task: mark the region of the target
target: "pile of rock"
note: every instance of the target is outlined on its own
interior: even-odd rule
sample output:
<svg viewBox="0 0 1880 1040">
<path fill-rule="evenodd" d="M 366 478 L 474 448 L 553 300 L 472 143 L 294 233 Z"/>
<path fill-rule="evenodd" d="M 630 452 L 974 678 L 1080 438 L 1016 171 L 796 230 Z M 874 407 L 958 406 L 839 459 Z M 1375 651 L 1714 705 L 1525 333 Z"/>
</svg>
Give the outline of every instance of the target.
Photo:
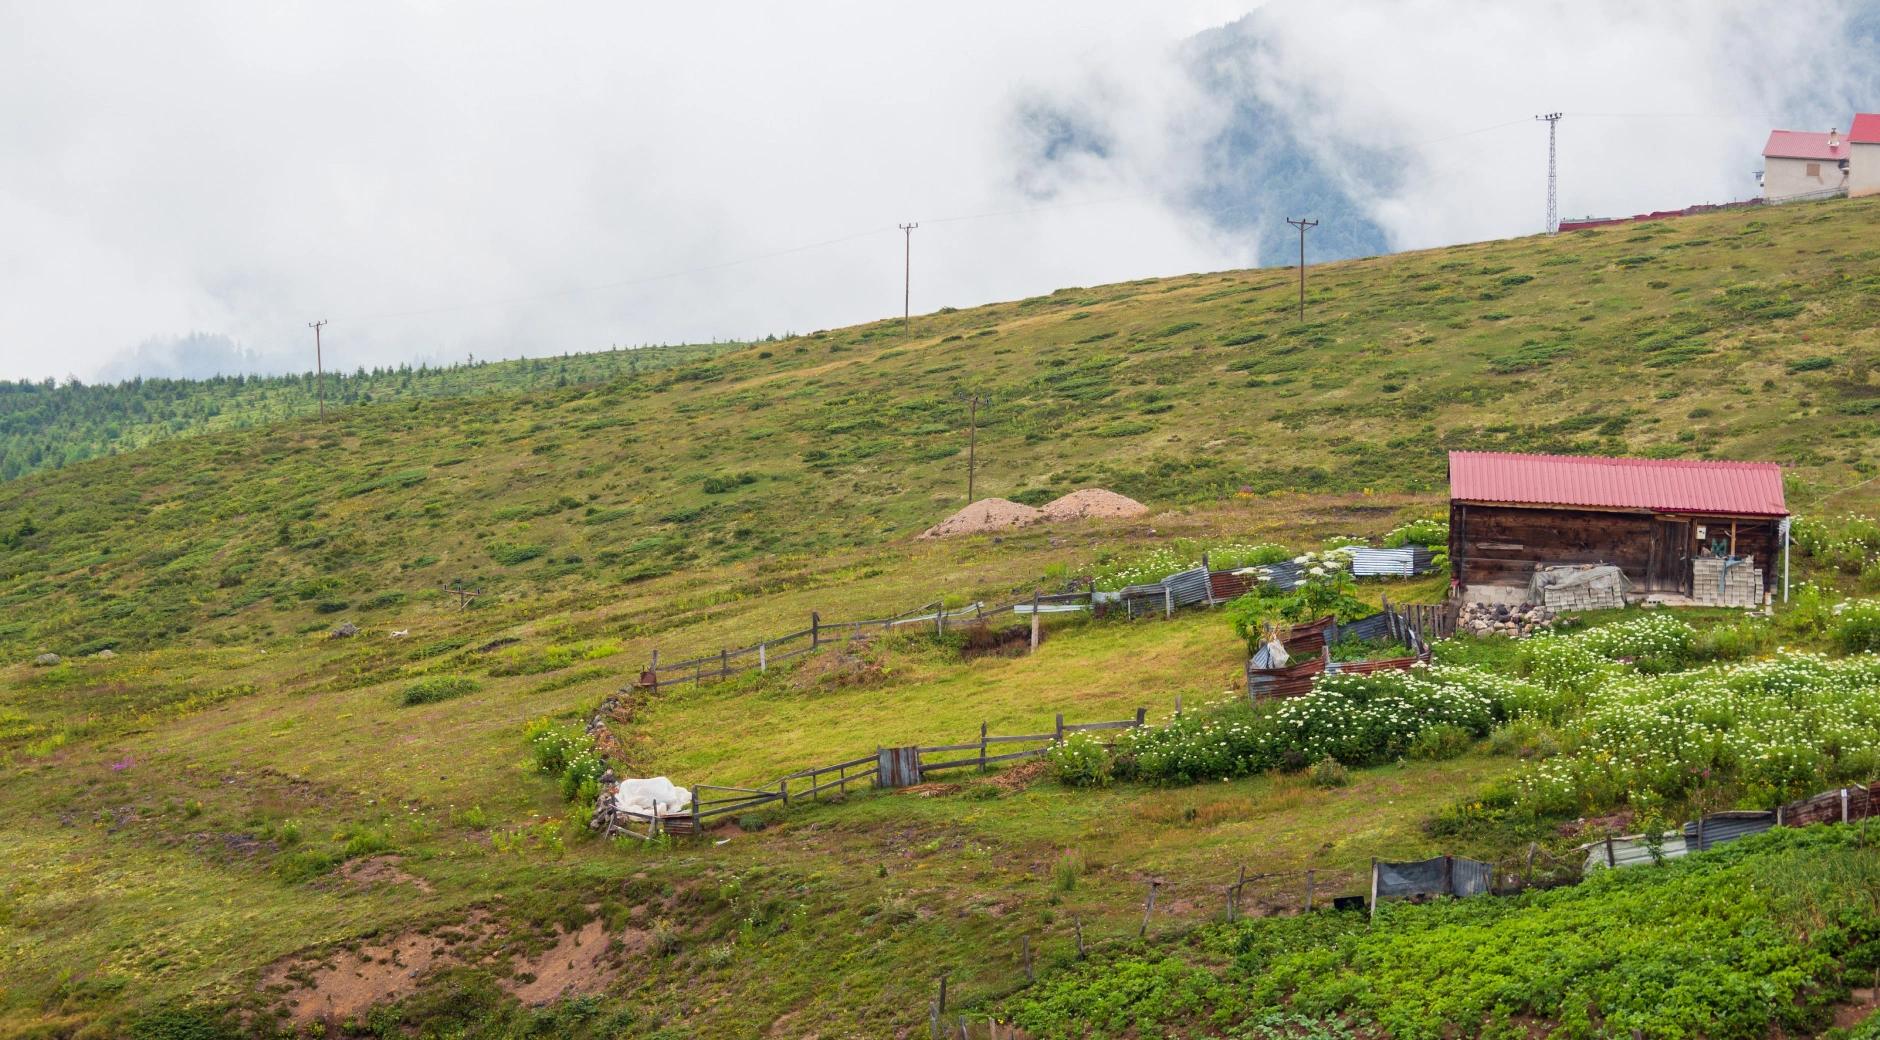
<svg viewBox="0 0 1880 1040">
<path fill-rule="evenodd" d="M 1463 606 L 1457 616 L 1456 633 L 1480 637 L 1494 635 L 1516 638 L 1524 638 L 1551 628 L 1558 615 L 1549 607 L 1526 603 L 1516 605 L 1500 604 L 1470 603 Z"/>
</svg>

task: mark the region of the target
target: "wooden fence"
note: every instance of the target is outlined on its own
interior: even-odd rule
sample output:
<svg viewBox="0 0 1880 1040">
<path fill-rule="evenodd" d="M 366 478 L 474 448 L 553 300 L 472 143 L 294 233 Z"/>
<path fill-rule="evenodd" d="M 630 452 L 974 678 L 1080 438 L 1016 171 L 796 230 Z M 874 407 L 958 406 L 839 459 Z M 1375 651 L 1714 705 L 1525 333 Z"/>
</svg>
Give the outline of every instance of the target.
<svg viewBox="0 0 1880 1040">
<path fill-rule="evenodd" d="M 1246 669 L 1246 688 L 1251 701 L 1301 696 L 1310 692 L 1318 676 L 1331 672 L 1366 674 L 1383 670 L 1402 670 L 1430 660 L 1431 652 L 1420 621 L 1400 607 L 1393 607 L 1385 596 L 1381 614 L 1342 625 L 1330 616 L 1292 628 L 1282 643 L 1290 658 L 1285 666 L 1275 668 L 1255 666 L 1259 657 L 1249 658 Z M 1371 638 L 1388 637 L 1402 642 L 1413 651 L 1411 656 L 1368 660 L 1332 661 L 1331 646 L 1341 638 Z"/>
<path fill-rule="evenodd" d="M 668 810 L 656 805 L 648 812 L 617 809 L 606 832 L 651 838 L 659 834 L 697 834 L 708 820 L 777 803 L 786 808 L 794 802 L 819 801 L 825 792 L 845 794 L 851 784 L 895 789 L 921 783 L 930 774 L 954 769 L 973 768 L 982 771 L 992 765 L 1044 755 L 1071 734 L 1144 727 L 1147 709 L 1139 708 L 1132 719 L 1070 724 L 1058 713 L 1052 733 L 994 735 L 983 721 L 976 740 L 955 744 L 877 748 L 875 754 L 793 772 L 756 788 L 701 784 L 690 787 L 690 806 Z M 998 750 L 1012 745 L 1036 745 L 1010 751 Z M 603 791 L 603 802 L 612 798 L 612 790 Z"/>
</svg>

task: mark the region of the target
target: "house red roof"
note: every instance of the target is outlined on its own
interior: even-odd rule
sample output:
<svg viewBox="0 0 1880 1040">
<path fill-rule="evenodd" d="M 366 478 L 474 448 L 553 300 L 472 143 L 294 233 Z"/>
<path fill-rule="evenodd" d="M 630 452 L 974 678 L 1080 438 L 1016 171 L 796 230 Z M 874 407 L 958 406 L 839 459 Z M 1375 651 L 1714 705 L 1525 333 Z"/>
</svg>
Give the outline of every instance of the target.
<svg viewBox="0 0 1880 1040">
<path fill-rule="evenodd" d="M 1763 151 L 1764 157 L 1835 161 L 1845 158 L 1849 155 L 1848 136 L 1838 136 L 1834 147 L 1829 146 L 1830 133 L 1786 130 L 1773 130 Z"/>
<path fill-rule="evenodd" d="M 1451 499 L 1476 502 L 1763 516 L 1787 516 L 1780 465 L 1762 462 L 1670 460 L 1458 451 L 1449 453 Z"/>
<path fill-rule="evenodd" d="M 1847 136 L 1848 142 L 1862 144 L 1880 144 L 1880 113 L 1861 113 L 1855 115 Z"/>
</svg>

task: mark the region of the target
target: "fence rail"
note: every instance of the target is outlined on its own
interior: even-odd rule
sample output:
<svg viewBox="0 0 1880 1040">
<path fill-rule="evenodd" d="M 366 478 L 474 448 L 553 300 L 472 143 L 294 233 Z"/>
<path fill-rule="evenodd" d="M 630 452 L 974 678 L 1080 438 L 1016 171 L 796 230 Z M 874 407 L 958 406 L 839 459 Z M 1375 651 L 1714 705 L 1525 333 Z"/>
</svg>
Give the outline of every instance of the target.
<svg viewBox="0 0 1880 1040">
<path fill-rule="evenodd" d="M 878 748 L 875 754 L 794 771 L 756 788 L 698 783 L 689 788 L 689 802 L 683 808 L 654 806 L 651 812 L 623 809 L 613 802 L 616 786 L 603 787 L 596 809 L 594 825 L 608 835 L 622 834 L 649 839 L 661 834 L 697 834 L 704 821 L 777 803 L 787 808 L 793 801 L 819 801 L 822 793 L 835 790 L 845 794 L 850 785 L 865 784 L 870 787 L 903 787 L 923 782 L 927 774 L 962 768 L 984 769 L 995 764 L 1042 756 L 1069 734 L 1131 729 L 1145 725 L 1147 709 L 1139 708 L 1131 719 L 1067 724 L 1062 714 L 1056 715 L 1054 731 L 1044 733 L 996 735 L 982 722 L 977 740 L 943 745 Z M 991 753 L 992 746 L 1036 744 L 1010 752 Z M 930 761 L 925 757 L 960 753 L 977 752 L 967 757 Z"/>
</svg>

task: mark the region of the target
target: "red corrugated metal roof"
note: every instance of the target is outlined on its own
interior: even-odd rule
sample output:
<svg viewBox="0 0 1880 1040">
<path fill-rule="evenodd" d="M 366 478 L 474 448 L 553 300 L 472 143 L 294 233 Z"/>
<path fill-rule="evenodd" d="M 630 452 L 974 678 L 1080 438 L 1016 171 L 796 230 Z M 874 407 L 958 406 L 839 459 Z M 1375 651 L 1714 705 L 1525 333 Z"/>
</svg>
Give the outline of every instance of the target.
<svg viewBox="0 0 1880 1040">
<path fill-rule="evenodd" d="M 1861 113 L 1855 115 L 1847 137 L 1848 142 L 1863 144 L 1880 144 L 1880 114 L 1872 113 Z"/>
<path fill-rule="evenodd" d="M 1664 512 L 1787 516 L 1780 465 L 1760 462 L 1673 460 L 1452 451 L 1449 456 L 1451 498 L 1464 501 L 1648 510 Z"/>
<path fill-rule="evenodd" d="M 1848 137 L 1835 137 L 1835 146 L 1829 147 L 1830 133 L 1783 130 L 1773 130 L 1764 149 L 1765 157 L 1835 161 L 1849 157 Z"/>
</svg>

